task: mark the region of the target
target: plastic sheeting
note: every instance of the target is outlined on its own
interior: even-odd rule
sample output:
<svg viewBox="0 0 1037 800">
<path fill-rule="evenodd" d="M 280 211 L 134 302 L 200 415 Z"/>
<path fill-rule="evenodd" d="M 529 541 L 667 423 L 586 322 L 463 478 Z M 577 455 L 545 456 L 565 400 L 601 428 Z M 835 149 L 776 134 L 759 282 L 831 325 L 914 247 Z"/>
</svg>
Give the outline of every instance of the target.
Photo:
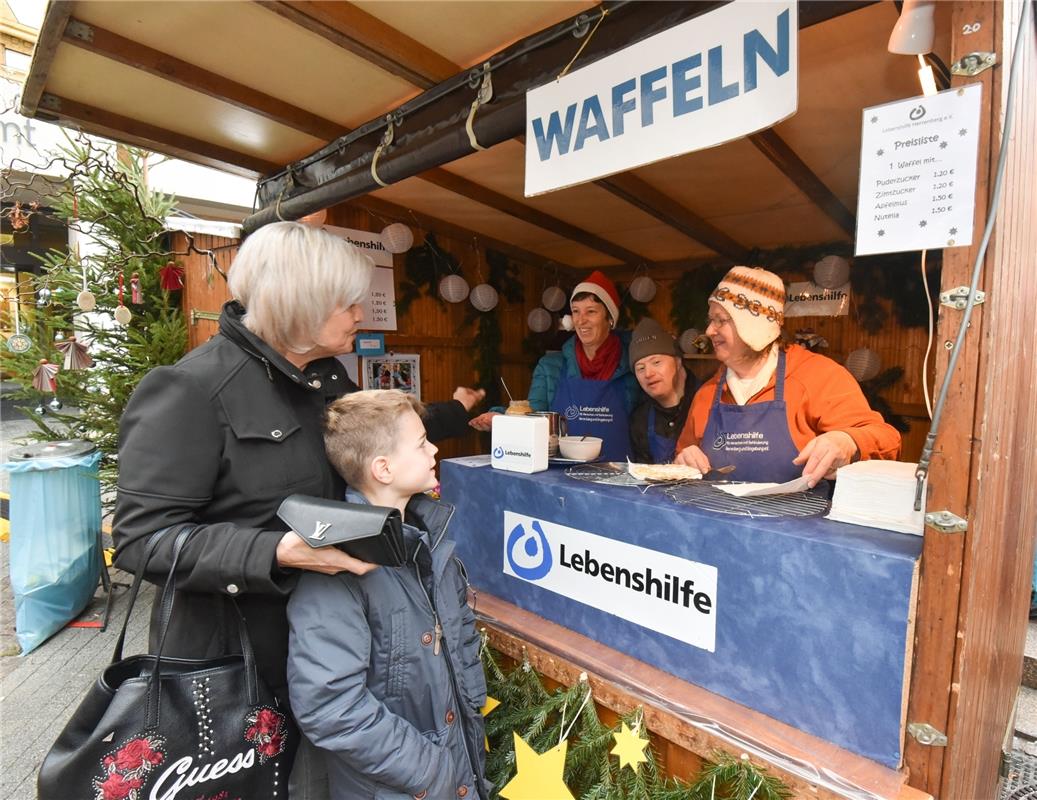
<svg viewBox="0 0 1037 800">
<path fill-rule="evenodd" d="M 21 460 L 8 462 L 2 466 L 11 476 L 10 524 L 10 577 L 15 600 L 17 638 L 23 655 L 32 651 L 79 614 L 93 596 L 100 576 L 101 558 L 99 539 L 101 520 L 100 490 L 97 469 L 101 456 L 96 450 L 84 453 L 83 443 L 50 443 L 25 449 Z M 61 445 L 67 446 L 67 454 L 62 454 Z"/>
</svg>

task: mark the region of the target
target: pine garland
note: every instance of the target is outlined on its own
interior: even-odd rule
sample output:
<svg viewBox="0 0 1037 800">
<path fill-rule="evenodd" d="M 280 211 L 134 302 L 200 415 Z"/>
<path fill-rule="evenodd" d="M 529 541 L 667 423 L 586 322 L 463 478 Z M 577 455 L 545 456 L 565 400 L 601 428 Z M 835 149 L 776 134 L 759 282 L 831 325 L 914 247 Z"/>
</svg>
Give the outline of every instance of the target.
<svg viewBox="0 0 1037 800">
<path fill-rule="evenodd" d="M 481 654 L 487 680 L 488 694 L 501 703 L 486 717 L 486 734 L 491 747 L 487 756 L 487 778 L 494 784 L 493 800 L 516 772 L 513 733 L 517 733 L 538 753 L 557 746 L 564 737 L 569 743 L 563 777 L 573 796 L 585 800 L 785 800 L 792 794 L 779 779 L 752 764 L 747 758 L 739 759 L 719 751 L 693 784 L 661 775 L 656 754 L 650 745 L 644 750 L 647 761 L 636 768 L 620 767 L 618 759 L 611 755 L 614 738 L 624 724 L 632 730 L 642 730 L 644 723 L 641 707 L 621 717 L 615 726 L 604 726 L 597 713 L 589 683 L 584 679 L 571 686 L 548 691 L 524 652 L 521 662 L 508 672 L 500 666 L 501 656 L 489 647 L 487 634 L 483 630 Z"/>
<path fill-rule="evenodd" d="M 442 307 L 446 302 L 438 295 L 438 285 L 441 275 L 459 272 L 459 262 L 454 256 L 440 247 L 433 233 L 427 233 L 423 244 L 407 251 L 404 261 L 404 279 L 400 284 L 400 295 L 396 300 L 397 312 L 404 316 L 413 302 L 421 297 L 433 297 Z"/>
</svg>

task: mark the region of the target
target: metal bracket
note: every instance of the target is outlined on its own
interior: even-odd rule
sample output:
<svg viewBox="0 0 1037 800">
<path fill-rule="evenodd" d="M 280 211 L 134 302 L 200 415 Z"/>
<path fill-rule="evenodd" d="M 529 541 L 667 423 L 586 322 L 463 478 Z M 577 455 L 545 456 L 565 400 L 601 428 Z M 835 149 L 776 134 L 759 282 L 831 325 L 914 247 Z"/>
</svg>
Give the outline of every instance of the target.
<svg viewBox="0 0 1037 800">
<path fill-rule="evenodd" d="M 70 19 L 67 24 L 65 30 L 65 34 L 72 37 L 85 42 L 93 42 L 94 38 L 94 31 L 93 27 L 81 21 L 74 19 Z"/>
<path fill-rule="evenodd" d="M 950 70 L 951 74 L 959 76 L 972 77 L 996 65 L 997 61 L 997 54 L 993 52 L 978 51 L 966 55 L 951 65 Z"/>
<path fill-rule="evenodd" d="M 924 517 L 925 524 L 943 533 L 958 533 L 966 531 L 968 526 L 966 520 L 946 510 L 941 511 L 926 513 Z"/>
<path fill-rule="evenodd" d="M 909 723 L 907 727 L 907 732 L 922 745 L 943 747 L 947 746 L 948 742 L 946 735 L 927 723 Z"/>
<path fill-rule="evenodd" d="M 220 312 L 214 312 L 195 309 L 191 309 L 190 316 L 190 323 L 193 327 L 199 320 L 218 321 L 220 318 Z"/>
<path fill-rule="evenodd" d="M 960 310 L 965 310 L 969 294 L 969 286 L 960 286 L 944 292 L 940 293 L 940 301 L 941 305 Z M 984 291 L 978 290 L 974 294 L 973 306 L 984 304 L 986 295 Z"/>
</svg>

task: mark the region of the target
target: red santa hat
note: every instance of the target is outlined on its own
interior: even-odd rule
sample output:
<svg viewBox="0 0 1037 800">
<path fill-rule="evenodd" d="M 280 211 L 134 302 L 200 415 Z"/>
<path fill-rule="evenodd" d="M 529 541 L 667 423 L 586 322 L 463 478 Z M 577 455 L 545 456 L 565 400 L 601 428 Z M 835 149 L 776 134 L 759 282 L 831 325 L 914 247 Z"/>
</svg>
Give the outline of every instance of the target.
<svg viewBox="0 0 1037 800">
<path fill-rule="evenodd" d="M 610 316 L 613 327 L 618 323 L 620 298 L 614 283 L 599 270 L 595 270 L 583 281 L 574 288 L 570 300 L 570 304 L 573 298 L 582 293 L 590 293 L 599 299 L 605 306 Z"/>
</svg>

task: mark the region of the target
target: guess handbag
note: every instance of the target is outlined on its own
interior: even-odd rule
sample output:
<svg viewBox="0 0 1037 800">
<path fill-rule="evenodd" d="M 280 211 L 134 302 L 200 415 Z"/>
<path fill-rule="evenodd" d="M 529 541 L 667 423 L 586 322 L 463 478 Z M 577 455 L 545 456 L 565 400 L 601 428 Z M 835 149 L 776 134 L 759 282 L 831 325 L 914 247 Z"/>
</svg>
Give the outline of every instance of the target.
<svg viewBox="0 0 1037 800">
<path fill-rule="evenodd" d="M 287 797 L 287 780 L 299 737 L 287 712 L 257 676 L 254 656 L 243 618 L 234 604 L 242 652 L 209 659 L 181 659 L 163 656 L 162 649 L 173 610 L 177 565 L 181 552 L 195 530 L 193 526 L 177 526 L 154 534 L 130 588 L 128 610 L 110 663 L 87 694 L 44 759 L 37 778 L 38 800 L 231 800 L 236 798 L 282 800 Z M 172 561 L 161 600 L 157 653 L 121 658 L 129 618 L 147 565 L 160 538 L 175 534 Z M 214 603 L 226 602 L 214 595 Z"/>
</svg>

